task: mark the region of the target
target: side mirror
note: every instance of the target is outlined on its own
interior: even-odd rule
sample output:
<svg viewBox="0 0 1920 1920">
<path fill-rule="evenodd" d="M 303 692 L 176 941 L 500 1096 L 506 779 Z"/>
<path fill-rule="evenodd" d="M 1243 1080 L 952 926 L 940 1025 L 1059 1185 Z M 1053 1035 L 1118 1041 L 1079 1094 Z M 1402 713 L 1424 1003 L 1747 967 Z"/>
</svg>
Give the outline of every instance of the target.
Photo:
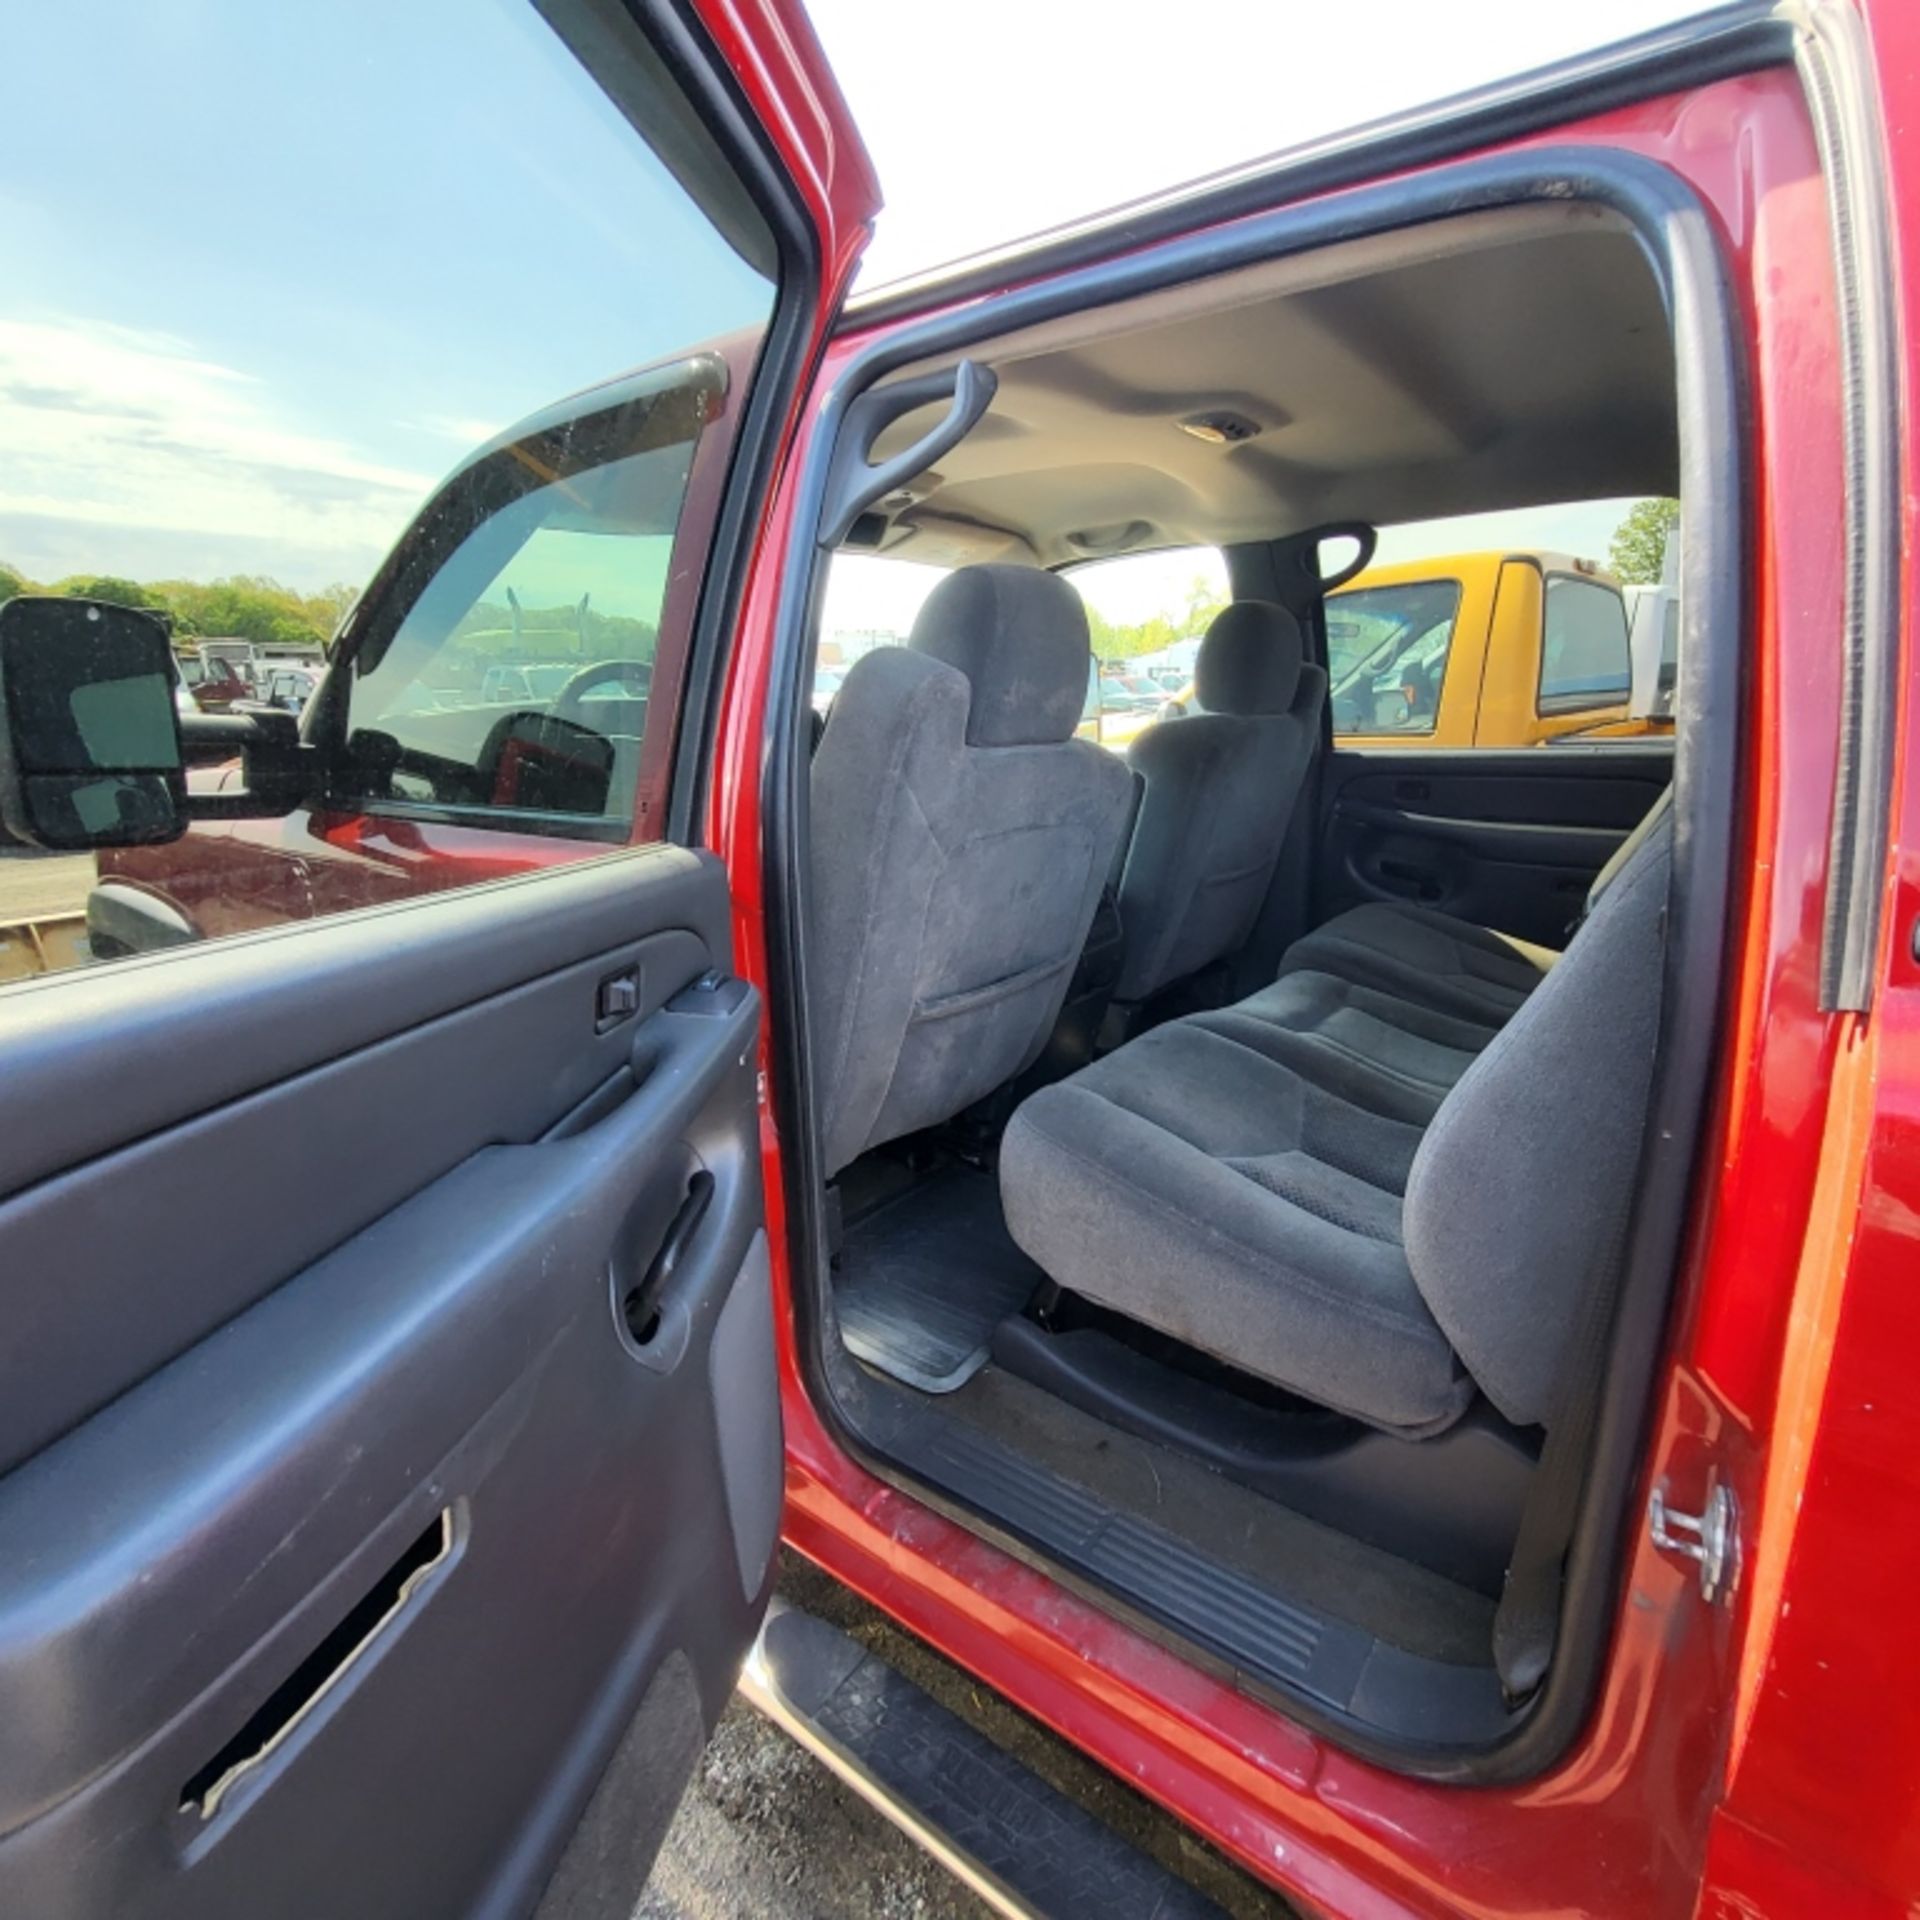
<svg viewBox="0 0 1920 1920">
<path fill-rule="evenodd" d="M 48 596 L 19 596 L 0 606 L 0 821 L 15 840 L 63 852 L 176 840 L 187 825 L 185 774 L 175 694 L 176 670 L 167 629 L 149 614 L 107 602 Z"/>
</svg>

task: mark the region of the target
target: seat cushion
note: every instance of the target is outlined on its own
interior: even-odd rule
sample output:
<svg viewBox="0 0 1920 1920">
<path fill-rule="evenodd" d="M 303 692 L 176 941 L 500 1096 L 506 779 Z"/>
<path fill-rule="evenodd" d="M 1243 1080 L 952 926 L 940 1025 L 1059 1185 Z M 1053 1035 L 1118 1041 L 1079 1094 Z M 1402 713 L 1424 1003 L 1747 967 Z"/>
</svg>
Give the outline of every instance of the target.
<svg viewBox="0 0 1920 1920">
<path fill-rule="evenodd" d="M 1553 950 L 1412 904 L 1375 902 L 1345 911 L 1294 943 L 1283 959 L 1281 971 L 1309 970 L 1332 975 L 1432 1011 L 1499 1027 L 1526 1001 L 1560 958 Z"/>
<path fill-rule="evenodd" d="M 1297 1071 L 1318 1086 L 1371 1111 L 1423 1126 L 1500 1029 L 1497 1024 L 1434 1011 L 1393 994 L 1318 972 L 1296 969 L 1236 1004 L 1190 1017 L 1190 1023 L 1225 1035 Z"/>
<path fill-rule="evenodd" d="M 1435 1433 L 1456 1418 L 1477 1389 L 1516 1424 L 1552 1424 L 1580 1311 L 1629 1205 L 1658 1032 L 1673 828 L 1660 809 L 1603 890 L 1565 956 L 1415 908 L 1367 907 L 1342 916 L 1290 949 L 1281 979 L 1242 1002 L 1158 1027 L 1020 1107 L 1002 1142 L 1001 1194 L 1015 1239 L 1059 1284 L 1308 1398 L 1405 1435 Z"/>
<path fill-rule="evenodd" d="M 1415 1435 L 1444 1429 L 1465 1408 L 1472 1387 L 1414 1284 L 1401 1240 L 1402 1200 L 1420 1126 L 1347 1099 L 1216 1020 L 1174 1022 L 1153 1030 L 1068 1080 L 1030 1096 L 1007 1127 L 1000 1158 L 1001 1194 L 1014 1239 L 1059 1284 L 1243 1369 L 1388 1430 Z"/>
</svg>

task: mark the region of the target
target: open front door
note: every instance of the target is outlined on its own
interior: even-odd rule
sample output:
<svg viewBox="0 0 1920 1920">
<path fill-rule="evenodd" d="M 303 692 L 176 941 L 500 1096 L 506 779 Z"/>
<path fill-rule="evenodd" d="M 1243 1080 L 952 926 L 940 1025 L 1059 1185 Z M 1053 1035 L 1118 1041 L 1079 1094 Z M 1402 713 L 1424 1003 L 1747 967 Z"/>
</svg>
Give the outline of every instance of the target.
<svg viewBox="0 0 1920 1920">
<path fill-rule="evenodd" d="M 758 1144 L 758 996 L 732 974 L 728 875 L 693 839 L 733 594 L 800 376 L 832 298 L 810 263 L 852 257 L 823 209 L 872 192 L 802 21 L 728 12 L 728 67 L 679 12 L 560 0 L 453 10 L 349 4 L 300 16 L 219 0 L 114 43 L 50 14 L 17 54 L 88 72 L 94 137 L 49 128 L 22 192 L 61 205 L 79 254 L 193 207 L 199 235 L 231 230 L 234 256 L 157 278 L 137 269 L 69 323 L 63 352 L 91 393 L 67 441 L 47 411 L 28 489 L 52 499 L 129 419 L 140 445 L 64 537 L 93 540 L 96 603 L 144 595 L 207 685 L 259 576 L 339 578 L 371 517 L 394 515 L 303 719 L 292 805 L 214 808 L 172 843 L 64 856 L 0 845 L 0 905 L 51 900 L 73 937 L 33 948 L 54 970 L 0 990 L 0 1913 L 55 1917 L 627 1914 L 769 1597 L 783 1468 Z M 297 223 L 313 280 L 248 308 L 284 237 L 241 217 L 270 204 Z M 528 419 L 466 458 L 409 521 L 408 473 L 485 437 L 487 407 Z M 839 161 L 763 144 L 731 69 L 768 119 Z M 236 794 L 232 767 L 195 771 L 197 793 Z M 16 315 L 19 351 L 53 350 Z M 282 590 L 288 622 L 321 597 Z"/>
</svg>

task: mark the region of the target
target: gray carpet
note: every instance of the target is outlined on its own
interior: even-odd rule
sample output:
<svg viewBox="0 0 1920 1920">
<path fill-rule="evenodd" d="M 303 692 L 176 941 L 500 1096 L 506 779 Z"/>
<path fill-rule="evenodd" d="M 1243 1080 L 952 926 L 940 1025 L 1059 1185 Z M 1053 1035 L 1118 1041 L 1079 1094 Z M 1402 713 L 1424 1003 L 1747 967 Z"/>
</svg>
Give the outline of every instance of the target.
<svg viewBox="0 0 1920 1920">
<path fill-rule="evenodd" d="M 995 1176 L 955 1162 L 850 1223 L 833 1277 L 841 1334 L 849 1351 L 872 1367 L 925 1393 L 948 1394 L 963 1386 L 986 1362 L 992 1329 L 1002 1317 L 1020 1311 L 1044 1276 L 1015 1246 L 1004 1224 Z"/>
</svg>

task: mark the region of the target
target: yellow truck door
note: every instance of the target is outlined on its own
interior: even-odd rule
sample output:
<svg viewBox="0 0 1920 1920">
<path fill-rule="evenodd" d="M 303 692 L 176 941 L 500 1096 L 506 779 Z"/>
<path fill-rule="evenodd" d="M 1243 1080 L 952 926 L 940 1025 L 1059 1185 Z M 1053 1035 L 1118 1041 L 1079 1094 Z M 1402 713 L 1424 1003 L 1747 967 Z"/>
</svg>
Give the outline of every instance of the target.
<svg viewBox="0 0 1920 1920">
<path fill-rule="evenodd" d="M 1542 555 L 1506 557 L 1501 564 L 1473 741 L 1481 747 L 1512 747 L 1536 744 L 1573 734 L 1608 737 L 1651 730 L 1651 723 L 1630 716 L 1631 666 L 1627 610 L 1616 584 L 1570 561 Z"/>
</svg>

